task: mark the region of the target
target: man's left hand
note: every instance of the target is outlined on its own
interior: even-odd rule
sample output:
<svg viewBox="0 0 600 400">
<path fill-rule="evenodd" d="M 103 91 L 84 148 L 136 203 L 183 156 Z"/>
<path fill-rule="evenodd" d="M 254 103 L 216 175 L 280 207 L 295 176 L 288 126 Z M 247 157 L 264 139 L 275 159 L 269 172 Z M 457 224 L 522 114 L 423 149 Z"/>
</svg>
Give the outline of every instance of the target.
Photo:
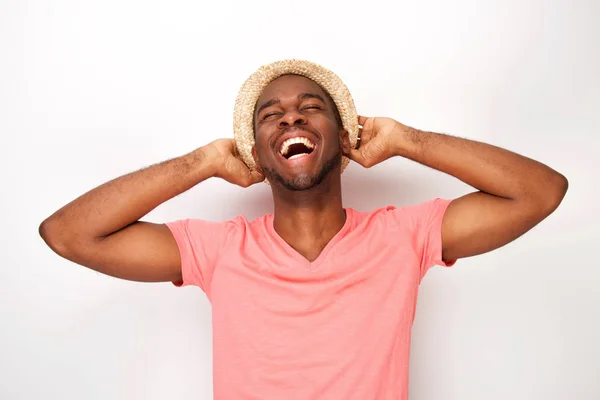
<svg viewBox="0 0 600 400">
<path fill-rule="evenodd" d="M 358 116 L 358 124 L 363 127 L 359 131 L 359 142 L 356 148 L 344 154 L 364 167 L 369 168 L 387 159 L 397 155 L 398 144 L 405 133 L 410 128 L 390 118 L 380 117 L 370 117 Z"/>
</svg>

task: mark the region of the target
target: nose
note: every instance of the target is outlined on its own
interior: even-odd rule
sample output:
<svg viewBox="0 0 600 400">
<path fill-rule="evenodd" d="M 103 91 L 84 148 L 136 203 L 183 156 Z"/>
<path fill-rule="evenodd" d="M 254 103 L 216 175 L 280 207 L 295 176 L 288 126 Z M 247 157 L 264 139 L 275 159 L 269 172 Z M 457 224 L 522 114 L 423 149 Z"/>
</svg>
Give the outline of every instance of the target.
<svg viewBox="0 0 600 400">
<path fill-rule="evenodd" d="M 278 126 L 282 128 L 298 125 L 302 125 L 306 124 L 306 120 L 305 116 L 300 113 L 296 110 L 291 110 L 286 112 L 284 116 L 280 119 Z"/>
</svg>

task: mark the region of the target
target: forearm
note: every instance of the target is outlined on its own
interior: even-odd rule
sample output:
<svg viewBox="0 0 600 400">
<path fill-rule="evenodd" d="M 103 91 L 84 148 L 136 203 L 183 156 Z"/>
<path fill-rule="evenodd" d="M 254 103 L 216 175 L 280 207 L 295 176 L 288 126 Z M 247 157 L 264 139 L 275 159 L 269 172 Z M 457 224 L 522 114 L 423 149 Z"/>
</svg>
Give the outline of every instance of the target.
<svg viewBox="0 0 600 400">
<path fill-rule="evenodd" d="M 397 154 L 451 175 L 483 192 L 504 198 L 516 200 L 532 200 L 538 202 L 552 202 L 555 196 L 562 198 L 567 180 L 562 175 L 544 164 L 501 148 L 483 143 L 451 136 L 416 130 L 408 127 L 403 127 L 397 137 L 396 152 Z"/>
<path fill-rule="evenodd" d="M 88 239 L 92 240 L 107 236 L 137 221 L 159 205 L 212 176 L 214 172 L 211 164 L 204 155 L 202 148 L 193 152 L 114 179 L 86 193 L 60 209 L 43 222 L 39 229 L 41 234 L 54 240 Z"/>
</svg>

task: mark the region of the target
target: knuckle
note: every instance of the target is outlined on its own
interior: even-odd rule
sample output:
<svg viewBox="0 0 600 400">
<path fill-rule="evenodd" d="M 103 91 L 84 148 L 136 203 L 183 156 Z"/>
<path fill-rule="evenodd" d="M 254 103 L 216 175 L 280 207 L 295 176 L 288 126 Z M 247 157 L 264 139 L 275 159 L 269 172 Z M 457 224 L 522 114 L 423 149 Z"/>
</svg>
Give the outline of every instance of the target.
<svg viewBox="0 0 600 400">
<path fill-rule="evenodd" d="M 251 185 L 251 181 L 250 177 L 246 176 L 244 176 L 241 180 L 241 186 L 245 188 Z"/>
</svg>

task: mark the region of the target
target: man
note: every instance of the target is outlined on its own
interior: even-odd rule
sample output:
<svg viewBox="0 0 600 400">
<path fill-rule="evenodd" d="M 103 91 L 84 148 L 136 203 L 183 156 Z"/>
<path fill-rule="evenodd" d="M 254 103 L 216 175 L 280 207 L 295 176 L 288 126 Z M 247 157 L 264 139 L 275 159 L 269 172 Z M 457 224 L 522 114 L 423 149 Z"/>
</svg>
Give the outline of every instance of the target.
<svg viewBox="0 0 600 400">
<path fill-rule="evenodd" d="M 57 211 L 40 225 L 40 235 L 61 256 L 105 274 L 136 281 L 171 281 L 179 285 L 197 285 L 205 291 L 213 307 L 214 357 L 214 397 L 220 399 L 407 399 L 410 335 L 419 284 L 427 270 L 435 264 L 449 266 L 458 259 L 494 250 L 522 235 L 554 211 L 562 201 L 568 186 L 566 178 L 543 164 L 491 145 L 411 128 L 389 118 L 357 117 L 350 94 L 336 75 L 315 64 L 290 59 L 263 67 L 248 79 L 237 98 L 235 114 L 235 139 L 219 139 L 190 153 L 116 179 L 94 189 Z M 365 213 L 342 207 L 341 173 L 349 158 L 367 168 L 394 156 L 404 157 L 447 173 L 478 189 L 453 201 L 437 199 L 409 207 L 388 207 Z M 222 222 L 187 220 L 156 224 L 139 221 L 153 208 L 213 176 L 246 187 L 267 179 L 273 192 L 274 213 L 250 222 L 242 217 Z"/>
</svg>

